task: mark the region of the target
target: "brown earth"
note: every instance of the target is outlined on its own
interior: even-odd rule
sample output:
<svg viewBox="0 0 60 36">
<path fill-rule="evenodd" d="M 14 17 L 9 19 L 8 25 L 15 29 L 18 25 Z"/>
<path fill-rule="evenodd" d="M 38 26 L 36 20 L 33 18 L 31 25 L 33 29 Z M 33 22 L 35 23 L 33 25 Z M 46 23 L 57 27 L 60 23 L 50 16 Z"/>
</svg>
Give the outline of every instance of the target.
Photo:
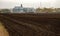
<svg viewBox="0 0 60 36">
<path fill-rule="evenodd" d="M 9 33 L 9 36 L 60 36 L 60 14 L 58 13 L 58 14 L 49 14 L 47 13 L 47 14 L 0 14 L 0 21 L 3 22 L 3 24 Z M 5 23 L 5 24 L 4 23 Z"/>
<path fill-rule="evenodd" d="M 0 23 L 0 36 L 9 36 L 8 32 L 7 31 L 4 26 L 3 26 L 1 22 Z"/>
</svg>

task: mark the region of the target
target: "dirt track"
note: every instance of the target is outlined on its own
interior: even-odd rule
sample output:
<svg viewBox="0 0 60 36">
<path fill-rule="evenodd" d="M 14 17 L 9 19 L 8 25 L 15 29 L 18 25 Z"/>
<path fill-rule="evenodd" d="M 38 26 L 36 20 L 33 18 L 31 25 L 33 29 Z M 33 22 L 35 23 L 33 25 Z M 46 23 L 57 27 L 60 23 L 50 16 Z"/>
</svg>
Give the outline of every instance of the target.
<svg viewBox="0 0 60 36">
<path fill-rule="evenodd" d="M 59 18 L 60 14 L 0 14 L 0 21 L 4 23 L 5 24 L 3 24 L 8 31 L 10 36 L 60 36 L 60 16 Z"/>
<path fill-rule="evenodd" d="M 8 32 L 7 31 L 4 27 L 0 21 L 0 36 L 9 36 Z"/>
</svg>

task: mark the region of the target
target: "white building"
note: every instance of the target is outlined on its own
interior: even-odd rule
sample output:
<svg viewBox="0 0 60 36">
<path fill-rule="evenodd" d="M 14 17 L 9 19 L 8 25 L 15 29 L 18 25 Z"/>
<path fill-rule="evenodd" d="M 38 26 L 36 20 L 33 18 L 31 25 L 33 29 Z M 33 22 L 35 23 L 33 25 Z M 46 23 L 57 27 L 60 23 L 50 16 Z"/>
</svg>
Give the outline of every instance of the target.
<svg viewBox="0 0 60 36">
<path fill-rule="evenodd" d="M 13 13 L 34 13 L 36 11 L 34 10 L 36 9 L 32 8 L 23 7 L 21 3 L 21 6 L 17 6 L 13 8 Z"/>
</svg>

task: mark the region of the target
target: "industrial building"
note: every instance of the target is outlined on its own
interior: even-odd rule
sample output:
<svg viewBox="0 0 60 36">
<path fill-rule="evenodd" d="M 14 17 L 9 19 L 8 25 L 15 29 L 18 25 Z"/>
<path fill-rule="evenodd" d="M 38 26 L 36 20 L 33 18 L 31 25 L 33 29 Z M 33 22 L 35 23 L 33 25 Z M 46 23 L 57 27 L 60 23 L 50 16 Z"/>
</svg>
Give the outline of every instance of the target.
<svg viewBox="0 0 60 36">
<path fill-rule="evenodd" d="M 33 8 L 23 7 L 22 3 L 21 6 L 15 6 L 12 11 L 14 12 L 12 13 L 34 13 L 35 11 L 35 9 Z"/>
</svg>

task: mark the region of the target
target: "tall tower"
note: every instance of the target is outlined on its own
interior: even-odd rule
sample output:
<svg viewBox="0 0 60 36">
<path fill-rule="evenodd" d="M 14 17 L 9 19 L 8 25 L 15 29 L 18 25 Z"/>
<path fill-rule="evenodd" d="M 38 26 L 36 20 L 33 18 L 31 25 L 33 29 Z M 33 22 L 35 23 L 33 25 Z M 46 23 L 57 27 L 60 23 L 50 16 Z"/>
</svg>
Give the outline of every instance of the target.
<svg viewBox="0 0 60 36">
<path fill-rule="evenodd" d="M 23 7 L 22 3 L 21 6 L 22 7 Z"/>
</svg>

